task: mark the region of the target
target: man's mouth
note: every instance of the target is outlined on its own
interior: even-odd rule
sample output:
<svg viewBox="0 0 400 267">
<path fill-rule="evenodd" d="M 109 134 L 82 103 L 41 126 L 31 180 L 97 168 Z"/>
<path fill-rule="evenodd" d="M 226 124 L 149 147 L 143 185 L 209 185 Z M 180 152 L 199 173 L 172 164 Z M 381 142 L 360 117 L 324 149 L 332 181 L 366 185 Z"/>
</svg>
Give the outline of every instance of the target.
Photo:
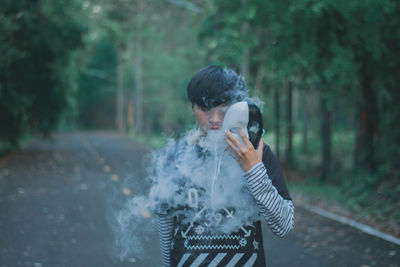
<svg viewBox="0 0 400 267">
<path fill-rule="evenodd" d="M 217 126 L 212 126 L 209 128 L 213 130 L 217 130 L 221 127 L 219 126 L 215 125 Z"/>
</svg>

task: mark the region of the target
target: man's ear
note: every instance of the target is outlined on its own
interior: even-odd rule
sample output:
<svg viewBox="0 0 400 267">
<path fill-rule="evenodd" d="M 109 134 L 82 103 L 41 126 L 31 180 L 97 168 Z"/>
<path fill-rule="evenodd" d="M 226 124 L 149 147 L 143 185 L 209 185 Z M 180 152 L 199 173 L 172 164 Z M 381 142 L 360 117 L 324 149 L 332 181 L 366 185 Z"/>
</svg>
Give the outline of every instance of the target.
<svg viewBox="0 0 400 267">
<path fill-rule="evenodd" d="M 192 107 L 192 114 L 194 111 L 194 103 L 193 102 L 191 103 Z"/>
</svg>

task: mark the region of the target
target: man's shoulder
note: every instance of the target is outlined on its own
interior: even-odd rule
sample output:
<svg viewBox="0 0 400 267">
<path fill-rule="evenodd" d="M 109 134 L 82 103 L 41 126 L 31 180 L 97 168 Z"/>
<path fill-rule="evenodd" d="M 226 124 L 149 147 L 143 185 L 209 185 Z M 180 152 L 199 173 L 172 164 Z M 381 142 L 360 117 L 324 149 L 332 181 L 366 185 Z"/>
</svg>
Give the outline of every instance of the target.
<svg viewBox="0 0 400 267">
<path fill-rule="evenodd" d="M 263 161 L 264 163 L 269 162 L 271 161 L 274 156 L 274 155 L 269 145 L 265 143 L 263 145 Z"/>
<path fill-rule="evenodd" d="M 280 195 L 285 199 L 291 200 L 291 198 L 287 189 L 283 174 L 278 160 L 275 156 L 271 149 L 268 145 L 264 143 L 263 153 L 263 157 L 262 160 L 266 168 L 267 172 L 267 173 L 273 184 L 277 189 Z"/>
</svg>

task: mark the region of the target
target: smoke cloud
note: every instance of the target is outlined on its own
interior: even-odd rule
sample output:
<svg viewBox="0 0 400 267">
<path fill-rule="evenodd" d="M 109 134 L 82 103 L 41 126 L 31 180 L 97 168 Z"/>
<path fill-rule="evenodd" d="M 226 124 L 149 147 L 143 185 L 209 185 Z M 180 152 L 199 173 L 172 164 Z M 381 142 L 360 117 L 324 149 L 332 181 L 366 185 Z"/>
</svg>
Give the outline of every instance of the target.
<svg viewBox="0 0 400 267">
<path fill-rule="evenodd" d="M 216 233 L 224 233 L 228 234 L 259 219 L 259 211 L 254 199 L 250 192 L 242 170 L 236 160 L 232 158 L 226 150 L 227 146 L 224 140 L 226 134 L 222 131 L 209 131 L 206 136 L 198 129 L 194 129 L 178 140 L 169 139 L 162 149 L 153 153 L 152 163 L 148 173 L 149 189 L 145 194 L 127 199 L 123 205 L 114 215 L 113 229 L 115 234 L 115 250 L 122 261 L 131 258 L 145 259 L 150 257 L 148 248 L 154 248 L 154 242 L 157 238 L 157 214 L 161 214 L 183 218 L 183 223 L 194 222 L 201 212 L 208 212 L 216 222 L 210 229 Z M 228 220 L 223 220 L 218 215 L 221 210 L 233 216 Z M 261 101 L 255 100 L 256 104 L 262 105 Z"/>
<path fill-rule="evenodd" d="M 137 196 L 127 200 L 122 209 L 116 213 L 116 224 L 114 228 L 116 235 L 116 250 L 122 260 L 132 257 L 142 259 L 146 258 L 146 247 L 154 246 L 154 239 L 152 243 L 150 237 L 157 231 L 156 214 L 166 214 L 173 216 L 185 215 L 182 223 L 189 223 L 196 220 L 199 212 L 205 211 L 215 215 L 213 220 L 219 220 L 218 211 L 225 210 L 233 215 L 230 220 L 220 220 L 212 231 L 228 234 L 238 229 L 243 225 L 247 225 L 258 219 L 258 209 L 253 197 L 250 192 L 243 176 L 244 174 L 238 163 L 226 152 L 225 134 L 221 131 L 214 131 L 205 137 L 201 136 L 201 132 L 196 129 L 189 132 L 178 141 L 170 140 L 163 149 L 154 154 L 153 173 L 151 177 L 152 185 L 147 195 Z"/>
</svg>

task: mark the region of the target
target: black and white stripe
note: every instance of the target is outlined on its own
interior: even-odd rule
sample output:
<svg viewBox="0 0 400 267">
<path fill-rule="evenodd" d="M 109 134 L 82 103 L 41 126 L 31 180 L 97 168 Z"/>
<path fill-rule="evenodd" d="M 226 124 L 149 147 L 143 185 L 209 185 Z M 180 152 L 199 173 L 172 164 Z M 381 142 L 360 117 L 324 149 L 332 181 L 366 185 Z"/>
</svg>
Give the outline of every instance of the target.
<svg viewBox="0 0 400 267">
<path fill-rule="evenodd" d="M 266 218 L 266 221 L 272 232 L 281 237 L 285 235 L 293 228 L 294 222 L 294 207 L 291 200 L 287 200 L 281 197 L 269 178 L 264 164 L 261 162 L 244 174 L 252 193 L 256 201 L 259 206 L 261 215 Z"/>
<path fill-rule="evenodd" d="M 261 162 L 244 174 L 252 193 L 260 209 L 260 213 L 266 220 L 269 227 L 273 233 L 281 237 L 285 235 L 293 228 L 294 222 L 294 207 L 292 201 L 284 199 L 279 193 L 269 178 L 264 164 Z M 170 259 L 171 243 L 173 236 L 173 217 L 166 215 L 159 215 L 158 227 L 159 229 L 160 244 L 162 261 L 162 266 L 170 266 Z M 248 262 L 252 259 L 251 257 Z"/>
<path fill-rule="evenodd" d="M 158 230 L 160 242 L 161 257 L 162 261 L 162 266 L 170 266 L 170 259 L 171 243 L 173 235 L 173 230 L 174 222 L 173 217 L 166 215 L 158 215 Z"/>
<path fill-rule="evenodd" d="M 212 260 L 208 266 L 209 267 L 216 267 L 223 259 L 227 254 L 228 253 L 218 253 L 214 259 Z"/>
<path fill-rule="evenodd" d="M 219 253 L 215 255 L 215 258 L 212 254 L 206 253 L 202 253 L 198 255 L 194 255 L 189 253 L 184 253 L 177 266 L 177 267 L 181 267 L 185 264 L 191 267 L 199 267 L 204 261 L 208 257 L 214 257 L 211 262 L 206 267 L 216 267 L 227 255 L 227 253 Z M 228 258 L 224 266 L 229 267 L 233 267 L 244 257 L 245 253 L 235 253 L 230 259 Z M 252 267 L 257 258 L 257 253 L 253 253 L 248 259 L 244 258 L 241 266 L 246 267 Z"/>
</svg>

